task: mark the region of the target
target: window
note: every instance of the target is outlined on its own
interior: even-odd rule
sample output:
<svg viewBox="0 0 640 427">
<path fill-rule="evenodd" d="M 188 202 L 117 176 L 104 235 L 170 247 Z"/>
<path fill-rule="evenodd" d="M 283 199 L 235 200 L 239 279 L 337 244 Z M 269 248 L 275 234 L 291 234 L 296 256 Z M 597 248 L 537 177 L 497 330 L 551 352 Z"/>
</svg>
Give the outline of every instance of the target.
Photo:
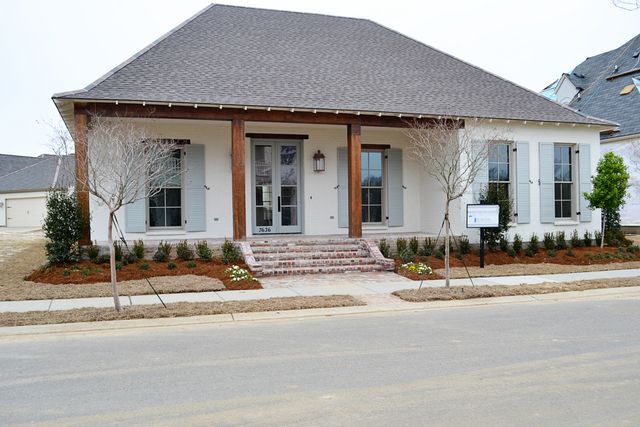
<svg viewBox="0 0 640 427">
<path fill-rule="evenodd" d="M 363 150 L 361 154 L 362 204 L 362 219 L 363 223 L 383 223 L 383 212 L 382 204 L 383 196 L 383 166 L 384 150 Z"/>
<path fill-rule="evenodd" d="M 176 227 L 182 227 L 182 197 L 181 150 L 174 150 L 173 156 L 155 166 L 167 172 L 164 178 L 159 178 L 157 184 L 163 186 L 160 187 L 152 185 L 150 193 L 156 193 L 149 198 L 149 227 L 157 228 Z"/>
<path fill-rule="evenodd" d="M 510 144 L 506 143 L 493 143 L 489 145 L 488 168 L 488 182 L 490 191 L 497 191 L 500 199 L 509 199 L 511 189 L 510 186 L 511 177 L 510 158 Z"/>
<path fill-rule="evenodd" d="M 560 145 L 556 144 L 554 147 L 554 170 L 555 218 L 572 218 L 573 173 L 572 156 L 573 147 L 569 145 Z"/>
</svg>

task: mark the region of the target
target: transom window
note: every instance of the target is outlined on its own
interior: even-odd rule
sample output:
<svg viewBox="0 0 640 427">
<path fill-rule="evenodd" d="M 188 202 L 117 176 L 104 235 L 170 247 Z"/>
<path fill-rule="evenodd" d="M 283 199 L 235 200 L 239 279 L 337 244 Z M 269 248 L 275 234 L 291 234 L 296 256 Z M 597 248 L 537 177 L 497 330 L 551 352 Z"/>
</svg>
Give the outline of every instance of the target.
<svg viewBox="0 0 640 427">
<path fill-rule="evenodd" d="M 511 189 L 510 186 L 511 181 L 510 168 L 510 144 L 506 143 L 491 143 L 489 147 L 488 164 L 488 173 L 489 191 L 497 191 L 499 196 L 505 199 L 509 198 Z"/>
<path fill-rule="evenodd" d="M 182 227 L 182 190 L 181 161 L 181 149 L 176 149 L 172 156 L 154 166 L 166 172 L 165 176 L 157 180 L 156 185 L 152 184 L 150 194 L 156 193 L 149 198 L 149 227 Z"/>
<path fill-rule="evenodd" d="M 383 211 L 382 203 L 383 183 L 383 160 L 384 152 L 381 150 L 363 150 L 361 154 L 362 200 L 362 219 L 363 223 L 383 223 L 382 217 Z"/>
<path fill-rule="evenodd" d="M 573 181 L 572 164 L 572 154 L 573 150 L 571 146 L 567 145 L 554 145 L 554 182 L 555 204 L 555 218 L 572 218 Z"/>
</svg>

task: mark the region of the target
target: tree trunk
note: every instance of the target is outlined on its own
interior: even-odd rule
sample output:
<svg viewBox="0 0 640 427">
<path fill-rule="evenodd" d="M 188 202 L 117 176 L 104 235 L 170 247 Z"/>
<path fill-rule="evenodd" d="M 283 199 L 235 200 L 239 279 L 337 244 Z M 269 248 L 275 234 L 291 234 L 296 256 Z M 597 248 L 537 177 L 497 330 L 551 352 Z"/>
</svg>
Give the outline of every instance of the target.
<svg viewBox="0 0 640 427">
<path fill-rule="evenodd" d="M 603 209 L 601 213 L 601 240 L 600 244 L 601 250 L 604 246 L 605 231 L 606 217 L 606 211 Z"/>
<path fill-rule="evenodd" d="M 116 268 L 115 249 L 113 243 L 112 231 L 113 227 L 113 217 L 114 213 L 110 212 L 108 219 L 108 240 L 110 259 L 110 270 L 112 290 L 114 301 L 115 308 L 117 312 L 121 312 L 122 308 L 120 303 L 118 291 L 117 287 Z"/>
<path fill-rule="evenodd" d="M 445 283 L 446 287 L 450 287 L 450 234 L 449 211 L 449 202 L 447 200 L 445 210 Z"/>
</svg>

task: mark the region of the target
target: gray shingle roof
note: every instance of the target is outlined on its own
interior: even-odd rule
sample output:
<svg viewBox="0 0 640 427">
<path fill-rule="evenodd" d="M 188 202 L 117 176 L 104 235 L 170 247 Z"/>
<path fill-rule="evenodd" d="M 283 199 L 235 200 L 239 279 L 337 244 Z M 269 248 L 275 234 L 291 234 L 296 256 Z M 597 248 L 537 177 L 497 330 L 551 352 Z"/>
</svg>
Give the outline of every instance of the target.
<svg viewBox="0 0 640 427">
<path fill-rule="evenodd" d="M 24 168 L 42 160 L 38 157 L 23 156 L 15 155 L 4 155 L 0 155 L 0 177 L 1 177 L 17 170 Z"/>
<path fill-rule="evenodd" d="M 635 72 L 611 79 L 607 79 L 610 75 L 640 68 L 640 33 L 619 48 L 588 58 L 574 69 L 569 78 L 576 87 L 582 89 L 579 98 L 575 97 L 570 106 L 586 114 L 603 118 L 616 122 L 620 124 L 620 131 L 609 134 L 603 134 L 602 139 L 631 135 L 640 134 L 640 91 L 634 90 L 629 94 L 621 96 L 620 91 L 626 86 L 632 84 L 632 77 L 640 78 L 640 70 Z M 618 72 L 614 71 L 617 64 Z"/>
<path fill-rule="evenodd" d="M 5 174 L 6 169 L 0 169 L 0 193 L 5 192 L 28 191 L 46 190 L 52 188 L 67 188 L 73 185 L 74 181 L 75 160 L 73 155 L 64 156 L 59 165 L 59 156 L 45 155 L 38 157 L 29 157 L 5 155 L 0 155 L 0 166 L 11 162 L 15 169 Z M 25 161 L 22 163 L 28 163 L 16 169 L 15 157 L 22 157 Z M 30 159 L 29 163 L 25 160 Z"/>
<path fill-rule="evenodd" d="M 312 14 L 219 5 L 212 5 L 83 90 L 54 95 L 54 99 L 139 101 L 260 106 L 435 115 L 443 115 L 602 124 L 597 120 L 575 112 L 483 70 L 368 20 Z"/>
</svg>

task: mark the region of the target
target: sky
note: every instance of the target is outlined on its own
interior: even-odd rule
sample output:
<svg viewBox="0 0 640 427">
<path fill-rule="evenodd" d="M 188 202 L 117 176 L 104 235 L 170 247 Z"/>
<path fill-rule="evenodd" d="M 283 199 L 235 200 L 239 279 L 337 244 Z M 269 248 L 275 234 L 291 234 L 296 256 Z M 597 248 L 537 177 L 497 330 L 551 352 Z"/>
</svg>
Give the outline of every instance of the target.
<svg viewBox="0 0 640 427">
<path fill-rule="evenodd" d="M 423 1 L 271 0 L 224 0 L 224 4 L 318 13 L 370 19 L 516 83 L 537 92 L 588 57 L 616 48 L 640 32 L 640 10 L 626 11 L 615 7 L 610 0 L 473 0 Z M 206 0 L 155 1 L 141 0 L 80 1 L 74 0 L 38 1 L 21 0 L 4 3 L 0 15 L 0 93 L 4 100 L 0 105 L 0 154 L 35 155 L 49 152 L 50 129 L 46 123 L 55 124 L 61 120 L 50 97 L 55 93 L 83 88 L 209 4 Z"/>
</svg>

